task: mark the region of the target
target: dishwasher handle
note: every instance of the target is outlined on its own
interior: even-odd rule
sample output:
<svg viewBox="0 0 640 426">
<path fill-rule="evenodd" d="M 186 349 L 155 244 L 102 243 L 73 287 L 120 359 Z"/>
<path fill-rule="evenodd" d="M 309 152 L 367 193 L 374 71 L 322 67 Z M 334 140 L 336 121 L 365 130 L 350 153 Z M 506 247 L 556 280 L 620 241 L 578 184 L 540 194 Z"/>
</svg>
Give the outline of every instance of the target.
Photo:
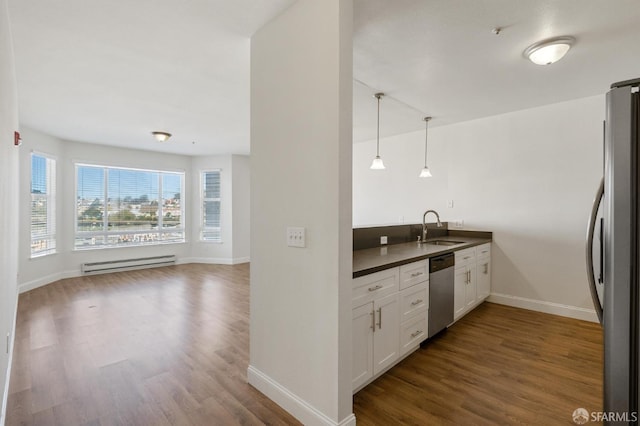
<svg viewBox="0 0 640 426">
<path fill-rule="evenodd" d="M 447 253 L 442 255 L 434 257 L 430 259 L 430 273 L 433 273 L 454 266 L 455 262 L 455 257 L 453 253 Z"/>
</svg>

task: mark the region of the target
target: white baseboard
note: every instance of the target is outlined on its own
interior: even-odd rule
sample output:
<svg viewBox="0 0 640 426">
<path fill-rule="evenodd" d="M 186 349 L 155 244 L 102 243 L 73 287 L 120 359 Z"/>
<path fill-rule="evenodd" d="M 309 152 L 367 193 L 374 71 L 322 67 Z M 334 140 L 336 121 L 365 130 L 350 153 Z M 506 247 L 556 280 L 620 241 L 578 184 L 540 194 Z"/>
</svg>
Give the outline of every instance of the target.
<svg viewBox="0 0 640 426">
<path fill-rule="evenodd" d="M 556 315 L 582 320 L 593 322 L 599 322 L 595 310 L 551 302 L 544 301 L 497 293 L 491 293 L 487 301 L 499 304 L 521 308 Z"/>
<path fill-rule="evenodd" d="M 239 258 L 216 258 L 194 257 L 188 257 L 186 258 L 181 258 L 177 260 L 176 264 L 187 264 L 192 263 L 209 264 L 213 264 L 232 265 L 249 262 L 249 257 Z"/>
<path fill-rule="evenodd" d="M 8 396 L 11 373 L 12 367 L 13 351 L 15 340 L 15 335 L 17 315 L 18 299 L 18 294 L 16 294 L 14 305 L 14 311 L 12 328 L 10 341 L 9 344 L 9 355 L 6 374 L 6 379 L 4 388 L 3 393 L 1 409 L 0 414 L 0 425 L 5 426 Z"/>
<path fill-rule="evenodd" d="M 78 277 L 82 275 L 80 269 L 77 270 L 65 271 L 52 274 L 27 282 L 18 285 L 18 289 L 19 295 L 26 292 L 46 285 L 60 280 L 62 279 Z"/>
<path fill-rule="evenodd" d="M 356 420 L 353 413 L 348 416 L 340 422 L 336 422 L 332 420 L 299 397 L 254 367 L 250 365 L 247 371 L 248 383 L 253 386 L 268 397 L 275 402 L 301 422 L 306 425 L 339 426 L 356 426 Z"/>
<path fill-rule="evenodd" d="M 35 279 L 18 285 L 18 290 L 20 294 L 52 283 L 63 279 L 83 276 L 80 269 L 67 271 L 59 272 Z M 249 262 L 248 256 L 243 258 L 236 258 L 232 259 L 228 258 L 181 258 L 176 261 L 176 264 L 187 264 L 194 263 L 213 264 L 234 265 Z"/>
</svg>

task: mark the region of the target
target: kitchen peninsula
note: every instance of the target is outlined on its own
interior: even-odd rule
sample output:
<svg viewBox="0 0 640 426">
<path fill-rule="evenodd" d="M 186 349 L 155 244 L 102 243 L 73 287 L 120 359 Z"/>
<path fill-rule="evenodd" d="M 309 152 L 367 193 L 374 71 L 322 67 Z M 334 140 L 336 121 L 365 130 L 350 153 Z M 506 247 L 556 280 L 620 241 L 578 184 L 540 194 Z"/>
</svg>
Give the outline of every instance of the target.
<svg viewBox="0 0 640 426">
<path fill-rule="evenodd" d="M 432 333 L 428 333 L 431 314 L 446 305 L 450 316 L 443 326 L 450 325 L 480 304 L 489 296 L 491 275 L 490 261 L 492 234 L 488 232 L 450 230 L 445 222 L 440 228 L 433 224 L 427 224 L 428 236 L 425 241 L 417 242 L 423 232 L 422 225 L 403 225 L 359 228 L 353 229 L 353 266 L 352 299 L 353 357 L 352 388 L 355 393 L 417 349 Z M 445 258 L 449 259 L 448 281 L 441 281 L 436 263 Z"/>
</svg>

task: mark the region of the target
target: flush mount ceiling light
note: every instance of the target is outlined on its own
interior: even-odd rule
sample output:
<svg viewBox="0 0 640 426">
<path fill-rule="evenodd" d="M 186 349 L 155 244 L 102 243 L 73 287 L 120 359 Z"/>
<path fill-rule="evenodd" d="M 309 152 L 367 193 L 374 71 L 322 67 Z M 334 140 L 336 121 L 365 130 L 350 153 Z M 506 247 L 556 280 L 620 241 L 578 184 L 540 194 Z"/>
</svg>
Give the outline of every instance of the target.
<svg viewBox="0 0 640 426">
<path fill-rule="evenodd" d="M 421 178 L 433 177 L 427 165 L 427 152 L 428 130 L 428 124 L 432 117 L 426 117 L 424 118 L 425 124 L 425 154 L 424 167 L 421 171 L 419 175 L 420 179 Z"/>
<path fill-rule="evenodd" d="M 377 147 L 376 156 L 371 164 L 370 169 L 375 170 L 384 170 L 385 167 L 379 154 L 380 134 L 380 100 L 384 93 L 377 93 L 373 96 L 377 99 Z"/>
<path fill-rule="evenodd" d="M 164 142 L 166 141 L 172 136 L 171 133 L 159 131 L 154 131 L 150 133 L 155 137 L 155 139 L 159 142 Z"/>
<path fill-rule="evenodd" d="M 568 36 L 562 36 L 549 39 L 538 42 L 530 46 L 523 52 L 524 56 L 536 64 L 541 65 L 548 65 L 558 61 L 565 55 L 576 41 L 574 37 Z"/>
</svg>

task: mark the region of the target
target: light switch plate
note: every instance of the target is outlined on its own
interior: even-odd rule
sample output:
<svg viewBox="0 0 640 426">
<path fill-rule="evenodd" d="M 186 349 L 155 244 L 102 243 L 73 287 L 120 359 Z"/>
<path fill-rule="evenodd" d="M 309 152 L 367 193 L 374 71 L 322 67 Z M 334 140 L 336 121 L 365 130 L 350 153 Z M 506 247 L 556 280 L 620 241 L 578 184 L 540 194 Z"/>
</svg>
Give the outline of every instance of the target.
<svg viewBox="0 0 640 426">
<path fill-rule="evenodd" d="M 302 248 L 306 247 L 306 229 L 303 227 L 287 227 L 287 246 L 291 247 L 295 247 Z"/>
</svg>

